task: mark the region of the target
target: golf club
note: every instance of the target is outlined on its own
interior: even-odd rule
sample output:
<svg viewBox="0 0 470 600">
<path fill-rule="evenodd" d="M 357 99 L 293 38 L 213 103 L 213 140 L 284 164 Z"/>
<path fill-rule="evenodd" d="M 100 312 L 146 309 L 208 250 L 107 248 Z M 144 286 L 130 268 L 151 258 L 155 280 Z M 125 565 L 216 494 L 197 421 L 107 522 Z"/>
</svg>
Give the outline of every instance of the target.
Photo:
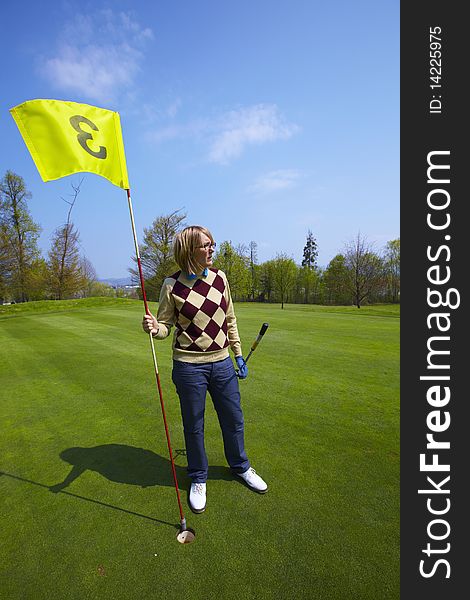
<svg viewBox="0 0 470 600">
<path fill-rule="evenodd" d="M 250 357 L 260 342 L 266 331 L 269 325 L 269 324 L 265 322 L 262 326 L 258 335 L 254 342 L 253 342 L 249 353 L 246 359 L 245 358 L 245 363 L 247 363 Z"/>
<path fill-rule="evenodd" d="M 176 492 L 180 515 L 180 529 L 177 536 L 177 541 L 182 544 L 187 544 L 193 542 L 195 538 L 195 531 L 187 527 L 186 520 L 183 513 L 175 466 L 173 456 L 169 432 L 166 417 L 156 355 L 154 345 L 152 333 L 150 331 L 149 336 L 157 385 L 158 389 L 167 442 L 175 488 Z M 146 315 L 150 314 L 147 301 L 140 255 L 137 239 L 131 200 L 130 191 L 128 188 L 127 193 L 132 229 L 133 233 L 142 294 Z"/>
</svg>

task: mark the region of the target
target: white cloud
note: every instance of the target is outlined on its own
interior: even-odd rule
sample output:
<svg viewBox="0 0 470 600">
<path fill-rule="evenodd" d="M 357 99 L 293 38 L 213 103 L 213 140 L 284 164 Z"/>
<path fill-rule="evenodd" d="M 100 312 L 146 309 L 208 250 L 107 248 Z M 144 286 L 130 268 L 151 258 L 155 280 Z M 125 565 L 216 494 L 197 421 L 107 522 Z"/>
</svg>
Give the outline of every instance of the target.
<svg viewBox="0 0 470 600">
<path fill-rule="evenodd" d="M 281 170 L 274 170 L 259 177 L 252 186 L 250 186 L 249 191 L 260 194 L 269 193 L 294 187 L 301 175 L 299 171 L 292 169 L 285 169 Z"/>
<path fill-rule="evenodd" d="M 207 158 L 210 162 L 224 165 L 239 157 L 248 145 L 261 144 L 278 140 L 288 139 L 299 130 L 298 126 L 285 121 L 276 105 L 269 105 L 260 104 L 227 112 L 210 120 L 203 118 L 191 121 L 185 124 L 174 124 L 151 131 L 147 135 L 147 139 L 154 142 L 160 142 L 175 139 L 191 138 L 200 140 L 204 144 L 208 146 Z M 166 113 L 167 117 L 173 118 L 182 101 L 178 100 L 173 111 L 169 109 Z"/>
<path fill-rule="evenodd" d="M 298 131 L 298 127 L 293 124 L 285 123 L 276 105 L 257 104 L 253 106 L 231 111 L 222 116 L 216 124 L 217 130 L 212 141 L 209 153 L 209 160 L 216 163 L 225 164 L 240 156 L 247 145 L 259 144 L 282 139 L 288 139 Z"/>
<path fill-rule="evenodd" d="M 153 32 L 148 28 L 143 28 L 128 14 L 104 10 L 92 15 L 77 15 L 74 20 L 65 25 L 63 34 L 57 44 L 57 51 L 54 56 L 44 59 L 40 67 L 40 73 L 58 89 L 77 93 L 100 102 L 107 102 L 115 99 L 120 92 L 131 87 L 139 70 L 143 55 L 141 49 L 147 41 L 153 38 Z"/>
</svg>

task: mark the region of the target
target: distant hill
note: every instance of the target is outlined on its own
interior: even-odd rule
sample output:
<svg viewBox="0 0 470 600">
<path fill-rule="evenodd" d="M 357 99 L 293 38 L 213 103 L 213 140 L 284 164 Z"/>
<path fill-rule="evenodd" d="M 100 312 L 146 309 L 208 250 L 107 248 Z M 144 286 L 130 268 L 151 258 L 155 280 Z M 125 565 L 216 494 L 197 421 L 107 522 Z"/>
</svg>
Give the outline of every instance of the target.
<svg viewBox="0 0 470 600">
<path fill-rule="evenodd" d="M 98 281 L 109 284 L 110 285 L 114 287 L 123 287 L 127 285 L 132 285 L 132 282 L 130 277 L 124 277 L 120 278 L 116 278 L 98 279 Z"/>
</svg>

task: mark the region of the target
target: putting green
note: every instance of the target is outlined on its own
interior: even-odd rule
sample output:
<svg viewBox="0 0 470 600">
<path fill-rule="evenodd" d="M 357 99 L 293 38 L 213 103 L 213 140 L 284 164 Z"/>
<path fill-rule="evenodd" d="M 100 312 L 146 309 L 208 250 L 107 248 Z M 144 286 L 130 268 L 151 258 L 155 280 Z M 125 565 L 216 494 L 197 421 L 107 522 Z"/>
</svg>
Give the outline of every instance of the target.
<svg viewBox="0 0 470 600">
<path fill-rule="evenodd" d="M 399 307 L 322 307 L 316 306 L 240 304 L 235 305 L 245 356 L 265 320 L 271 326 L 249 362 L 249 378 L 240 383 L 246 424 L 246 449 L 253 466 L 269 484 L 269 494 L 256 495 L 231 476 L 224 459 L 220 432 L 213 407 L 208 399 L 206 423 L 206 447 L 210 464 L 207 511 L 194 516 L 187 506 L 184 446 L 178 402 L 171 379 L 171 340 L 155 343 L 187 524 L 196 530 L 196 542 L 183 546 L 176 541 L 179 514 L 170 468 L 148 340 L 140 328 L 141 302 L 126 300 L 93 299 L 81 301 L 31 303 L 25 306 L 0 307 L 0 492 L 2 500 L 2 543 L 0 547 L 0 597 L 10 600 L 176 598 L 180 599 L 265 599 L 384 600 L 399 599 Z"/>
</svg>

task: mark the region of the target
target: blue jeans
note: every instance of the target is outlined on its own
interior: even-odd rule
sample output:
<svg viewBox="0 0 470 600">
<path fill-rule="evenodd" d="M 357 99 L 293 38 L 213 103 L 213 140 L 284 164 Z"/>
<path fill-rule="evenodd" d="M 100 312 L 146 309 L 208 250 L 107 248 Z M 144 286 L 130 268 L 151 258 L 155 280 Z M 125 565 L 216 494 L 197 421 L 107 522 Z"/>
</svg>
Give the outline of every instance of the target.
<svg viewBox="0 0 470 600">
<path fill-rule="evenodd" d="M 230 357 L 220 361 L 211 363 L 197 364 L 173 360 L 172 376 L 180 401 L 188 463 L 188 474 L 193 482 L 205 482 L 208 474 L 208 462 L 204 445 L 204 420 L 206 393 L 209 392 L 216 410 L 223 437 L 225 455 L 228 463 L 233 471 L 240 473 L 246 471 L 250 466 L 244 447 L 244 421 L 240 401 L 240 395 L 238 381 L 232 361 Z"/>
</svg>

